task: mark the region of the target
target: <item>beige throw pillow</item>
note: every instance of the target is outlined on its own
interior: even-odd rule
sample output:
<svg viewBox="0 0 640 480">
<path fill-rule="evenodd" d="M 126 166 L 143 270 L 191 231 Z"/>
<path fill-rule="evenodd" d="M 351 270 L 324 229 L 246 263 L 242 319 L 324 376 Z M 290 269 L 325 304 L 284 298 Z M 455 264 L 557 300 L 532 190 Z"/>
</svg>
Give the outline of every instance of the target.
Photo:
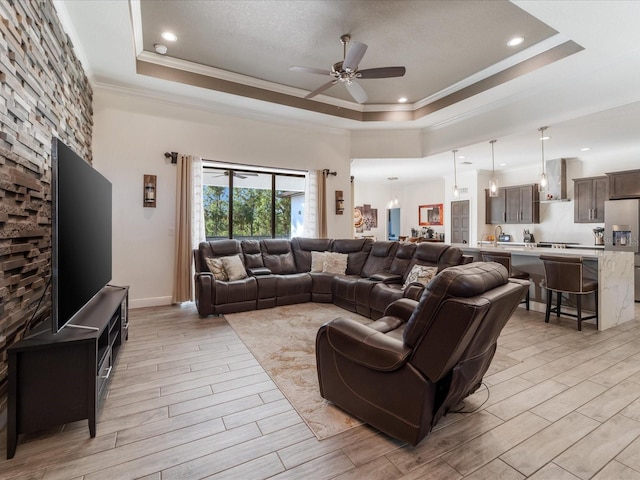
<svg viewBox="0 0 640 480">
<path fill-rule="evenodd" d="M 233 281 L 242 279 L 247 278 L 247 274 L 243 263 L 239 256 L 233 255 L 234 256 L 221 257 L 221 260 L 224 266 L 224 268 L 228 276 L 229 281 Z"/>
<path fill-rule="evenodd" d="M 219 258 L 211 258 L 207 257 L 205 260 L 209 270 L 213 275 L 216 280 L 224 281 L 228 281 L 228 276 L 225 269 L 221 259 Z"/>
<path fill-rule="evenodd" d="M 407 278 L 402 288 L 403 290 L 407 288 L 408 285 L 415 282 L 420 283 L 426 286 L 437 273 L 438 267 L 414 265 Z"/>
<path fill-rule="evenodd" d="M 322 271 L 326 273 L 339 274 L 345 275 L 347 267 L 348 255 L 334 252 L 324 252 L 325 256 Z"/>
<path fill-rule="evenodd" d="M 322 272 L 325 258 L 325 252 L 315 251 L 311 251 L 311 267 L 310 272 Z"/>
</svg>

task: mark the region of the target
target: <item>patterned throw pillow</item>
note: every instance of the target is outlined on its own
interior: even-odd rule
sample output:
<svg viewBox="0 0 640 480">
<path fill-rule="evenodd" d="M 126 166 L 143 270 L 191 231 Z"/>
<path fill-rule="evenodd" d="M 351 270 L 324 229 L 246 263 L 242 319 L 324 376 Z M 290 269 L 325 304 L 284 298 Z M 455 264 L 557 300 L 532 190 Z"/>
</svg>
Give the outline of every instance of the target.
<svg viewBox="0 0 640 480">
<path fill-rule="evenodd" d="M 426 286 L 437 273 L 438 267 L 414 265 L 407 278 L 402 288 L 404 290 L 410 284 L 415 282 L 420 283 Z"/>
<path fill-rule="evenodd" d="M 339 274 L 345 275 L 347 267 L 348 255 L 334 252 L 324 252 L 325 256 L 322 271 L 326 273 Z"/>
<path fill-rule="evenodd" d="M 311 267 L 310 272 L 322 272 L 325 258 L 325 252 L 315 251 L 311 251 Z"/>
<path fill-rule="evenodd" d="M 207 257 L 205 259 L 207 266 L 209 270 L 213 275 L 216 280 L 224 281 L 228 281 L 228 276 L 221 259 L 219 258 L 211 258 Z"/>
<path fill-rule="evenodd" d="M 247 278 L 247 274 L 243 263 L 239 256 L 233 255 L 234 256 L 221 257 L 222 262 L 229 279 L 229 281 L 233 281 L 242 279 Z"/>
</svg>

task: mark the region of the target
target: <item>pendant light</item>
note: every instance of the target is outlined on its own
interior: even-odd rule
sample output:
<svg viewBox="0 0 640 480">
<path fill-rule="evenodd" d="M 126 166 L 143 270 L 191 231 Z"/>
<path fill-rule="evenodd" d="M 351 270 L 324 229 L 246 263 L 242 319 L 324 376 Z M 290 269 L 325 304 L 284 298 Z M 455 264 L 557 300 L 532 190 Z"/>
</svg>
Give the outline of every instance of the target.
<svg viewBox="0 0 640 480">
<path fill-rule="evenodd" d="M 457 184 L 457 180 L 456 161 L 456 154 L 458 150 L 453 150 L 453 156 L 454 176 L 454 184 L 453 195 L 455 198 L 459 198 L 459 192 Z"/>
<path fill-rule="evenodd" d="M 495 164 L 494 149 L 494 145 L 497 140 L 496 139 L 490 141 L 492 152 L 492 176 L 489 185 L 489 197 L 498 197 L 499 195 L 498 187 L 498 183 L 495 177 Z"/>
<path fill-rule="evenodd" d="M 390 200 L 388 204 L 388 208 L 399 208 L 400 205 L 397 193 L 395 190 L 394 185 L 394 181 L 398 180 L 398 177 L 388 177 L 388 180 L 393 183 L 391 183 L 391 195 L 392 199 Z"/>
<path fill-rule="evenodd" d="M 547 180 L 545 172 L 544 146 L 544 141 L 546 137 L 544 136 L 544 132 L 548 127 L 544 126 L 539 128 L 540 133 L 541 149 L 542 172 L 539 183 L 539 191 L 544 191 L 547 186 Z"/>
</svg>

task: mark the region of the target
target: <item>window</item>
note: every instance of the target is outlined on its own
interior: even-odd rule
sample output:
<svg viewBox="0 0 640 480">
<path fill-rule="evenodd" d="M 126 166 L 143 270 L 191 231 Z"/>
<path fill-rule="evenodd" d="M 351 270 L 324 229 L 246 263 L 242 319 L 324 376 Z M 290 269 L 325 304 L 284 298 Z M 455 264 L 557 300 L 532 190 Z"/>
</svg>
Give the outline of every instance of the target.
<svg viewBox="0 0 640 480">
<path fill-rule="evenodd" d="M 206 236 L 208 240 L 224 238 L 250 239 L 273 238 L 289 238 L 302 235 L 304 207 L 304 198 L 305 176 L 301 174 L 282 172 L 242 169 L 234 168 L 205 167 L 203 184 L 203 202 Z"/>
</svg>

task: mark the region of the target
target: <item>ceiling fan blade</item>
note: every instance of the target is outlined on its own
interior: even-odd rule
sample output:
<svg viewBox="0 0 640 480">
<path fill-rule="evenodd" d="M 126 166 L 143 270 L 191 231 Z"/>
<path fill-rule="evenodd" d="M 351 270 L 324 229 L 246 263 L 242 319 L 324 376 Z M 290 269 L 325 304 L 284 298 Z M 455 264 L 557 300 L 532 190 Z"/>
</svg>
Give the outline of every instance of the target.
<svg viewBox="0 0 640 480">
<path fill-rule="evenodd" d="M 397 66 L 393 67 L 384 67 L 367 69 L 358 71 L 357 78 L 367 79 L 376 78 L 381 78 L 400 77 L 405 75 L 406 68 L 402 66 Z"/>
<path fill-rule="evenodd" d="M 329 88 L 337 83 L 339 81 L 336 79 L 328 82 L 324 84 L 303 98 L 309 99 L 323 92 Z"/>
<path fill-rule="evenodd" d="M 290 71 L 306 73 L 310 73 L 324 75 L 330 75 L 330 71 L 326 70 L 308 67 L 298 66 L 291 66 L 289 69 Z"/>
<path fill-rule="evenodd" d="M 361 104 L 367 101 L 368 97 L 361 85 L 352 80 L 350 83 L 346 83 L 346 87 L 351 95 L 357 102 Z"/>
<path fill-rule="evenodd" d="M 368 47 L 366 44 L 357 41 L 353 41 L 350 46 L 345 58 L 343 62 L 343 69 L 348 70 L 354 71 L 357 67 L 362 59 Z"/>
</svg>

